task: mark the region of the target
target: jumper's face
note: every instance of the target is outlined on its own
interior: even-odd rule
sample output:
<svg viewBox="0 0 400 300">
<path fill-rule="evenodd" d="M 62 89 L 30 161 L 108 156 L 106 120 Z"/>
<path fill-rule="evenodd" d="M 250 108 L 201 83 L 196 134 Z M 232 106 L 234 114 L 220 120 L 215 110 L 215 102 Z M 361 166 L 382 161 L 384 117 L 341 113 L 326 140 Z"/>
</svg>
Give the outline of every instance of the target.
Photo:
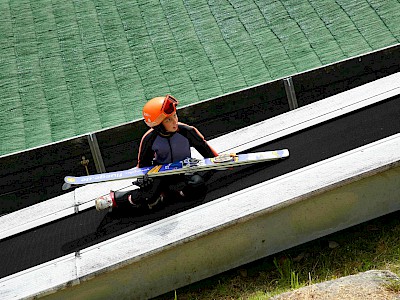
<svg viewBox="0 0 400 300">
<path fill-rule="evenodd" d="M 176 113 L 175 111 L 175 113 L 166 118 L 162 121 L 162 123 L 164 127 L 167 132 L 171 132 L 172 133 L 177 131 L 178 127 L 178 117 Z"/>
</svg>

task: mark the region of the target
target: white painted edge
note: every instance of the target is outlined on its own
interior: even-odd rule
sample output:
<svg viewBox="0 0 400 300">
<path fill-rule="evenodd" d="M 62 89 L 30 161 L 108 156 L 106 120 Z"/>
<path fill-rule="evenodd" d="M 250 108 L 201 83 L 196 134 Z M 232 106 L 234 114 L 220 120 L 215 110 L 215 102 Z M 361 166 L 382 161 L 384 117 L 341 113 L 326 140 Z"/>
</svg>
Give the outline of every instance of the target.
<svg viewBox="0 0 400 300">
<path fill-rule="evenodd" d="M 77 276 L 76 259 L 74 254 L 70 254 L 54 260 L 31 268 L 9 276 L 2 279 L 0 279 L 0 293 L 1 299 L 21 299 L 36 295 L 40 295 L 42 291 L 49 290 L 49 287 L 56 287 L 60 288 L 65 287 L 67 282 L 70 284 L 73 283 L 79 283 L 79 280 Z M 25 283 L 20 279 L 27 280 Z"/>
<path fill-rule="evenodd" d="M 111 190 L 124 190 L 124 188 L 134 189 L 138 187 L 132 186 L 132 180 L 124 180 L 117 182 L 108 182 L 104 184 L 95 184 L 77 189 L 74 191 L 64 194 L 48 200 L 0 217 L 0 240 L 25 231 L 76 213 L 76 208 L 79 212 L 94 206 L 94 200 L 101 195 L 106 195 Z"/>
<path fill-rule="evenodd" d="M 400 72 L 391 75 L 338 94 L 280 115 L 214 139 L 209 141 L 210 145 L 220 153 L 231 152 L 239 153 L 260 145 L 277 139 L 323 122 L 363 108 L 400 94 Z M 76 208 L 79 212 L 94 206 L 94 200 L 101 195 L 105 195 L 111 190 L 118 190 L 135 187 L 131 185 L 132 180 L 124 180 L 87 185 L 76 189 L 65 199 L 57 197 L 34 206 L 0 217 L 0 240 L 10 236 L 74 213 Z M 196 150 L 192 148 L 192 156 L 198 158 L 202 157 Z M 68 204 L 64 205 L 63 201 L 67 200 Z M 73 197 L 75 202 L 70 202 Z"/>
<path fill-rule="evenodd" d="M 222 136 L 210 141 L 210 145 L 221 152 L 242 152 L 259 145 L 264 144 L 315 125 L 369 106 L 385 100 L 396 95 L 400 94 L 400 72 L 391 75 L 324 99 L 282 114 L 277 116 Z M 201 157 L 197 151 L 193 151 L 194 157 Z"/>
<path fill-rule="evenodd" d="M 74 213 L 74 193 L 68 193 L 37 204 L 0 217 L 0 240 L 7 237 L 21 232 L 66 216 Z"/>
<path fill-rule="evenodd" d="M 80 251 L 78 256 L 68 255 L 58 259 L 0 279 L 0 295 L 8 299 L 31 297 L 43 293 L 55 291 L 72 283 L 75 284 L 101 273 L 111 271 L 136 261 L 197 238 L 210 232 L 223 229 L 233 224 L 250 219 L 260 214 L 266 214 L 287 205 L 292 204 L 322 192 L 334 189 L 344 185 L 400 165 L 400 133 L 387 138 L 353 150 L 264 182 L 232 194 L 153 223 L 87 248 Z"/>
</svg>

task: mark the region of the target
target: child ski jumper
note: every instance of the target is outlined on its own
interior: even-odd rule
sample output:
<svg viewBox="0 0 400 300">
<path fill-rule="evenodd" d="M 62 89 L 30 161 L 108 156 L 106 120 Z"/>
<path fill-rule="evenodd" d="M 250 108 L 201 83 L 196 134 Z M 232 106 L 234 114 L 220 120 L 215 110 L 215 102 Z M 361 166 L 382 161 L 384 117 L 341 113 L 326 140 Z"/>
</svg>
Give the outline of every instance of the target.
<svg viewBox="0 0 400 300">
<path fill-rule="evenodd" d="M 151 129 L 145 133 L 141 141 L 138 156 L 138 163 L 137 167 L 142 167 L 170 163 L 191 157 L 190 147 L 194 147 L 199 153 L 205 157 L 213 157 L 218 156 L 217 152 L 209 146 L 200 132 L 194 127 L 178 122 L 178 118 L 176 110 L 178 102 L 175 98 L 170 95 L 163 97 L 156 97 L 147 102 L 143 108 L 143 116 L 145 122 Z M 204 190 L 205 186 L 205 179 L 198 174 L 191 175 L 175 175 L 163 177 L 151 178 L 145 177 L 133 183 L 141 188 L 130 191 L 124 192 L 111 191 L 109 195 L 98 197 L 95 202 L 96 208 L 98 210 L 108 209 L 116 207 L 122 208 L 131 207 L 146 207 L 151 208 L 164 199 L 169 193 L 174 193 L 182 197 L 196 194 L 196 192 Z"/>
</svg>

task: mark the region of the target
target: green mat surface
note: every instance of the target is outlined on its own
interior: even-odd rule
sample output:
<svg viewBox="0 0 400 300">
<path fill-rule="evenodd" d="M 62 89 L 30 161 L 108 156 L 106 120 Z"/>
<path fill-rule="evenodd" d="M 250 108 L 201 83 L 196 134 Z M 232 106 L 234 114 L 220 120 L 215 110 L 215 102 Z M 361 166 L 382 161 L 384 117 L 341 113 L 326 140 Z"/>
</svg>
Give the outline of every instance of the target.
<svg viewBox="0 0 400 300">
<path fill-rule="evenodd" d="M 141 117 L 141 108 L 146 101 L 155 96 L 171 93 L 184 104 L 188 104 L 327 64 L 395 44 L 400 43 L 400 0 L 207 0 L 128 0 L 122 1 L 96 0 L 0 0 L 1 19 L 0 24 L 0 155 L 8 154 L 130 121 Z"/>
</svg>

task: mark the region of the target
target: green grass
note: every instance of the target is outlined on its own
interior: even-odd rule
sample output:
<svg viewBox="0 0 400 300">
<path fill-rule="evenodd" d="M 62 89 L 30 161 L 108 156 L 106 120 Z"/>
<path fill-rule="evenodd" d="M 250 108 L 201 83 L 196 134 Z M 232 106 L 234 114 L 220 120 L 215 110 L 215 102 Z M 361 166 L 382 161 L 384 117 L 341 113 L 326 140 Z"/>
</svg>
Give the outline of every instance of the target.
<svg viewBox="0 0 400 300">
<path fill-rule="evenodd" d="M 210 299 L 235 299 L 264 300 L 278 294 L 312 284 L 342 277 L 374 269 L 389 270 L 399 275 L 400 271 L 400 212 L 396 212 L 353 227 L 284 251 L 249 264 L 188 286 L 156 298 L 158 300 L 176 299 L 180 300 L 199 299 L 205 300 Z M 386 289 L 396 293 L 400 292 L 400 285 L 398 280 L 392 280 L 385 285 Z"/>
<path fill-rule="evenodd" d="M 389 279 L 387 283 L 384 284 L 384 287 L 385 289 L 394 293 L 400 294 L 400 280 L 396 279 Z M 175 298 L 177 298 L 176 292 L 175 294 Z"/>
</svg>

